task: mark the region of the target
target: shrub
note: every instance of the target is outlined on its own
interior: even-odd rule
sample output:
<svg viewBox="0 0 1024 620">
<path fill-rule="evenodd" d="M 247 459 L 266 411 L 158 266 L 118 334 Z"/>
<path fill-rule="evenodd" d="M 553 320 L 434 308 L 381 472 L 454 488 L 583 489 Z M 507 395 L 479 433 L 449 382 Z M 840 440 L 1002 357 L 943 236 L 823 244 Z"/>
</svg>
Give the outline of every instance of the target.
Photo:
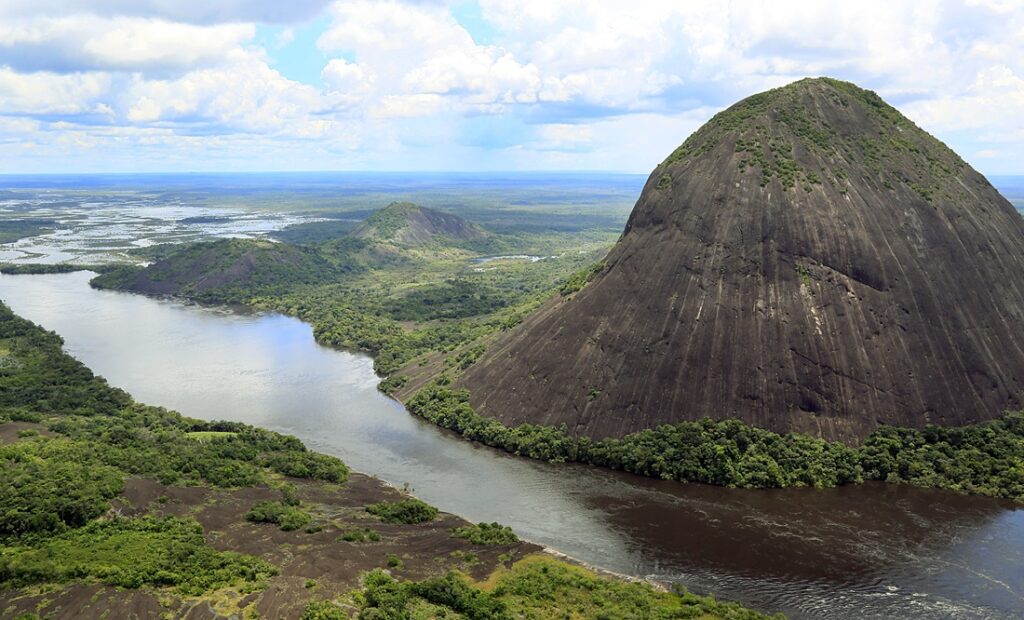
<svg viewBox="0 0 1024 620">
<path fill-rule="evenodd" d="M 502 525 L 496 522 L 469 525 L 453 529 L 453 535 L 467 540 L 473 544 L 482 545 L 511 545 L 519 542 L 518 538 L 511 528 Z"/>
<path fill-rule="evenodd" d="M 405 385 L 409 381 L 409 377 L 405 375 L 392 374 L 383 380 L 378 384 L 378 389 L 382 392 L 389 395 L 393 393 Z"/>
<path fill-rule="evenodd" d="M 604 270 L 606 266 L 604 262 L 601 261 L 580 270 L 572 274 L 560 288 L 559 293 L 563 296 L 568 296 L 582 289 L 588 283 Z"/>
<path fill-rule="evenodd" d="M 297 493 L 296 487 L 294 485 L 285 483 L 280 489 L 282 497 L 281 502 L 289 506 L 298 506 L 300 503 Z"/>
<path fill-rule="evenodd" d="M 256 523 L 271 523 L 279 525 L 281 530 L 288 531 L 298 530 L 308 525 L 312 519 L 308 513 L 297 507 L 288 505 L 280 501 L 264 501 L 256 504 L 245 515 L 246 520 Z"/>
<path fill-rule="evenodd" d="M 367 528 L 345 531 L 339 538 L 346 542 L 377 542 L 381 540 L 381 536 L 377 531 Z"/>
<path fill-rule="evenodd" d="M 442 577 L 410 584 L 409 589 L 412 594 L 437 605 L 443 606 L 466 615 L 473 620 L 500 620 L 512 617 L 506 612 L 506 605 L 496 598 L 469 585 L 464 577 L 453 571 Z"/>
<path fill-rule="evenodd" d="M 314 479 L 337 483 L 343 483 L 347 478 L 349 471 L 341 460 L 331 456 L 305 451 L 296 451 L 295 450 L 268 455 L 264 460 L 265 465 L 275 472 L 294 477 Z"/>
<path fill-rule="evenodd" d="M 343 609 L 329 601 L 314 601 L 306 605 L 301 616 L 300 620 L 347 620 L 348 618 Z"/>
<path fill-rule="evenodd" d="M 404 619 L 408 617 L 406 609 L 410 596 L 405 586 L 380 569 L 369 572 L 364 579 L 364 594 L 365 604 L 359 615 L 360 620 L 389 620 Z"/>
<path fill-rule="evenodd" d="M 366 511 L 379 517 L 386 522 L 392 523 L 415 524 L 432 521 L 437 517 L 439 510 L 414 497 L 396 502 L 380 502 L 366 507 Z"/>
</svg>

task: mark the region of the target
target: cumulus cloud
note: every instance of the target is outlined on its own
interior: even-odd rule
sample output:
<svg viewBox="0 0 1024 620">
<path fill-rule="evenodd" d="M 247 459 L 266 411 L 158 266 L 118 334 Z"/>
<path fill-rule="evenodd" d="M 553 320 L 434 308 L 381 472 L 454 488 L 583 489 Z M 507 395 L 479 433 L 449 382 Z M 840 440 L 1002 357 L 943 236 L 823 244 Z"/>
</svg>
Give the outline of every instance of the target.
<svg viewBox="0 0 1024 620">
<path fill-rule="evenodd" d="M 743 96 L 809 75 L 834 75 L 877 90 L 925 127 L 992 170 L 1008 170 L 1024 157 L 1024 5 L 1011 0 L 925 0 L 909 3 L 875 0 L 841 4 L 780 0 L 750 0 L 716 3 L 691 0 L 650 1 L 639 7 L 616 0 L 478 0 L 478 20 L 464 23 L 446 0 L 337 0 L 186 2 L 169 0 L 8 0 L 0 4 L 0 119 L 0 140 L 26 127 L 25 145 L 42 160 L 61 134 L 68 139 L 62 150 L 118 146 L 154 153 L 175 148 L 191 154 L 188 161 L 249 162 L 265 156 L 265 167 L 277 167 L 280 153 L 316 155 L 317 166 L 407 168 L 415 161 L 427 166 L 564 167 L 646 170 L 717 110 Z M 310 85 L 291 79 L 283 54 L 298 45 L 310 46 L 305 62 L 317 62 Z M 315 50 L 307 31 L 311 19 L 316 19 Z"/>
<path fill-rule="evenodd" d="M 214 1 L 164 0 L 5 0 L 0 6 L 0 16 L 16 18 L 42 16 L 56 17 L 74 14 L 87 13 L 102 16 L 127 16 L 157 18 L 178 22 L 207 24 L 237 22 L 292 23 L 300 22 L 317 15 L 331 0 L 218 0 Z"/>
<path fill-rule="evenodd" d="M 312 87 L 290 81 L 260 61 L 245 57 L 223 67 L 193 71 L 173 80 L 150 80 L 137 77 L 120 96 L 126 120 L 138 124 L 175 122 L 212 133 L 250 132 L 255 133 L 279 133 L 297 128 L 309 122 L 320 123 L 310 114 L 323 104 L 320 93 Z"/>
<path fill-rule="evenodd" d="M 90 15 L 72 17 L 38 18 L 0 22 L 0 63 L 16 70 L 25 72 L 48 71 L 52 72 L 186 70 L 219 62 L 255 34 L 254 26 L 250 24 L 234 24 L 211 26 L 198 26 L 148 18 L 102 18 Z"/>
<path fill-rule="evenodd" d="M 337 72 L 343 69 L 347 88 L 355 90 L 363 89 L 376 95 L 377 103 L 370 112 L 378 117 L 393 114 L 401 116 L 418 115 L 445 105 L 494 111 L 495 104 L 536 101 L 540 78 L 536 67 L 518 62 L 511 54 L 496 46 L 477 45 L 464 27 L 458 23 L 443 4 L 405 4 L 398 2 L 363 2 L 338 2 L 332 9 L 333 25 L 319 38 L 318 45 L 326 52 L 347 53 L 354 56 L 357 64 L 328 65 L 324 74 L 329 86 L 335 86 Z M 352 81 L 358 77 L 362 82 L 357 85 Z"/>
<path fill-rule="evenodd" d="M 104 95 L 109 91 L 112 81 L 109 76 L 102 74 L 86 74 L 62 75 L 39 73 L 26 75 L 17 73 L 8 68 L 0 68 L 0 109 L 6 115 L 22 114 L 27 116 L 46 115 L 68 115 L 103 114 L 109 112 L 109 108 L 102 101 Z"/>
<path fill-rule="evenodd" d="M 998 64 L 982 70 L 968 87 L 960 92 L 945 94 L 910 104 L 906 106 L 911 114 L 920 122 L 939 131 L 961 130 L 966 129 L 977 130 L 992 126 L 994 121 L 998 122 L 1000 131 L 990 138 L 999 142 L 1001 136 L 1014 136 L 1016 130 L 1024 129 L 1024 76 L 1004 64 Z"/>
</svg>

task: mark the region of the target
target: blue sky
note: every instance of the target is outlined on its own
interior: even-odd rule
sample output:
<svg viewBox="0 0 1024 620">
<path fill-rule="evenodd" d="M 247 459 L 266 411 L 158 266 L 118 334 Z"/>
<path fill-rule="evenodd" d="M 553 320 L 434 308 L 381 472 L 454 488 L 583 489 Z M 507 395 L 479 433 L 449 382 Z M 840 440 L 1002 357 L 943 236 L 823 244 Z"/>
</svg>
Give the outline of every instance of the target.
<svg viewBox="0 0 1024 620">
<path fill-rule="evenodd" d="M 332 170 L 601 170 L 645 173 L 717 111 L 743 97 L 809 75 L 832 75 L 872 88 L 987 174 L 1024 174 L 1024 4 L 1018 0 L 866 0 L 855 3 L 750 0 L 729 2 L 572 0 L 357 0 L 225 0 L 200 3 L 160 0 L 2 0 L 0 8 L 0 166 L 6 172 Z"/>
</svg>

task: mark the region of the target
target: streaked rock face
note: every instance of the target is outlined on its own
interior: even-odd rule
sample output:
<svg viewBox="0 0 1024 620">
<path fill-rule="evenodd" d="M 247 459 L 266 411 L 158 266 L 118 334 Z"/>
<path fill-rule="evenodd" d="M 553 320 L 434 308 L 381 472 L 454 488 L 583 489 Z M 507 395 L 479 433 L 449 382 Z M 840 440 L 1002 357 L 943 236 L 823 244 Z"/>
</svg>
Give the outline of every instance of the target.
<svg viewBox="0 0 1024 620">
<path fill-rule="evenodd" d="M 602 274 L 573 297 L 554 299 L 494 343 L 460 380 L 478 412 L 508 423 L 564 424 L 573 435 L 618 436 L 661 424 L 704 417 L 734 417 L 777 431 L 794 430 L 851 442 L 863 438 L 878 425 L 962 424 L 993 418 L 1006 409 L 1021 407 L 1024 385 L 1024 220 L 982 175 L 871 92 L 834 80 L 813 78 L 751 97 L 714 117 L 653 171 Z"/>
</svg>

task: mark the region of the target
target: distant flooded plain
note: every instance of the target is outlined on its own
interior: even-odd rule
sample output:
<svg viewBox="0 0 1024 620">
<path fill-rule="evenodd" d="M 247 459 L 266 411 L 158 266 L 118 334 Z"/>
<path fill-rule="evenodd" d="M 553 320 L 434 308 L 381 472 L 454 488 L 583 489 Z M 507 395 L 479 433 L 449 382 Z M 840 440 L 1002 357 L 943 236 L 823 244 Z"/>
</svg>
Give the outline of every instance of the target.
<svg viewBox="0 0 1024 620">
<path fill-rule="evenodd" d="M 669 582 L 799 618 L 1020 618 L 1024 612 L 1024 512 L 1007 503 L 945 492 L 875 484 L 827 490 L 802 489 L 748 491 L 664 482 L 577 466 L 533 462 L 469 443 L 419 420 L 376 390 L 377 380 L 368 357 L 317 346 L 308 325 L 281 315 L 237 313 L 88 288 L 87 272 L 60 275 L 0 277 L 0 297 L 18 313 L 64 336 L 67 351 L 140 400 L 199 418 L 237 420 L 296 435 L 314 450 L 339 456 L 356 469 L 411 490 L 442 509 L 479 521 L 499 521 L 512 526 L 520 535 L 603 569 Z"/>
</svg>

